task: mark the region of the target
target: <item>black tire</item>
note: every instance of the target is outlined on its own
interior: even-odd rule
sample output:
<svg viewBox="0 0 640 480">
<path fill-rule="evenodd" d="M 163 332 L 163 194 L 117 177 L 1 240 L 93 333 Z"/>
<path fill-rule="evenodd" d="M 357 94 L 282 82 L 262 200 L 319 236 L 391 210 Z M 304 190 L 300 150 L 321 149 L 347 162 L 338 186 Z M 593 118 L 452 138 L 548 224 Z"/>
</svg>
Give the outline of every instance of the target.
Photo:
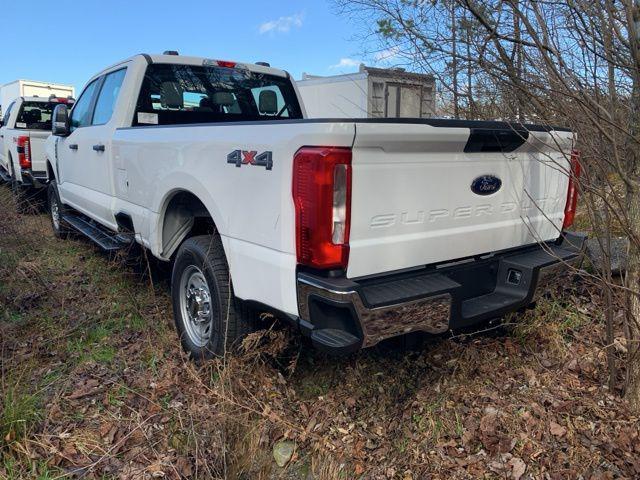
<svg viewBox="0 0 640 480">
<path fill-rule="evenodd" d="M 65 212 L 65 207 L 60 201 L 56 180 L 51 180 L 49 184 L 47 192 L 49 216 L 54 234 L 57 238 L 64 239 L 69 236 L 70 230 L 67 224 L 62 220 L 62 216 Z M 56 210 L 57 212 L 57 222 L 55 218 Z"/>
<path fill-rule="evenodd" d="M 234 296 L 227 262 L 220 237 L 216 235 L 203 235 L 187 239 L 178 250 L 173 267 L 171 282 L 171 292 L 175 324 L 184 350 L 194 359 L 199 360 L 223 356 L 228 351 L 239 344 L 244 337 L 255 330 L 258 316 L 256 311 Z M 207 310 L 207 302 L 202 298 L 209 298 Z M 203 277 L 207 284 L 202 282 Z"/>
</svg>

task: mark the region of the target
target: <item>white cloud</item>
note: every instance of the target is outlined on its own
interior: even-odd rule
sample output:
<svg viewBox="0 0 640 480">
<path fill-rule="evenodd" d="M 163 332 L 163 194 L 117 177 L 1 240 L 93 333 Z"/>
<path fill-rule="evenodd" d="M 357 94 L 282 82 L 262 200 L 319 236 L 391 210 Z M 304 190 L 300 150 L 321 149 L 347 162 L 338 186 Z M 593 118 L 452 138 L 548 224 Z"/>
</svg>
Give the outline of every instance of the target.
<svg viewBox="0 0 640 480">
<path fill-rule="evenodd" d="M 268 21 L 260 25 L 259 30 L 259 34 L 274 33 L 288 33 L 293 27 L 298 28 L 302 27 L 304 14 L 299 13 L 289 16 L 284 16 L 277 19 Z"/>
<path fill-rule="evenodd" d="M 357 67 L 361 64 L 361 61 L 359 60 L 354 59 L 350 58 L 341 58 L 339 62 L 339 63 L 330 66 L 329 68 L 332 69 L 348 68 Z"/>
<path fill-rule="evenodd" d="M 400 52 L 400 48 L 397 46 L 393 46 L 384 50 L 374 53 L 374 60 L 377 62 L 387 62 L 397 57 Z"/>
</svg>

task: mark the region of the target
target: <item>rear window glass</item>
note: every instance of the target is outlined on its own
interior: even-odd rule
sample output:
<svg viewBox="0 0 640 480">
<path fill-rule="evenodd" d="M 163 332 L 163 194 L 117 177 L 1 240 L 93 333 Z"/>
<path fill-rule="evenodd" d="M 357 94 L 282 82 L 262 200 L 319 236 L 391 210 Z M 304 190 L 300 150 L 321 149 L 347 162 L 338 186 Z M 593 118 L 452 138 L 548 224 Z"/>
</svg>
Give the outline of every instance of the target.
<svg viewBox="0 0 640 480">
<path fill-rule="evenodd" d="M 19 129 L 42 130 L 51 130 L 51 120 L 53 109 L 60 103 L 54 102 L 41 102 L 25 101 L 22 105 L 15 124 L 15 128 Z"/>
<path fill-rule="evenodd" d="M 286 119 L 297 119 L 302 118 L 300 107 L 290 80 L 282 77 L 251 72 L 245 69 L 227 68 L 212 66 L 201 66 L 158 64 L 152 64 L 147 69 L 137 104 L 137 110 L 133 120 L 133 125 L 162 125 Z"/>
</svg>

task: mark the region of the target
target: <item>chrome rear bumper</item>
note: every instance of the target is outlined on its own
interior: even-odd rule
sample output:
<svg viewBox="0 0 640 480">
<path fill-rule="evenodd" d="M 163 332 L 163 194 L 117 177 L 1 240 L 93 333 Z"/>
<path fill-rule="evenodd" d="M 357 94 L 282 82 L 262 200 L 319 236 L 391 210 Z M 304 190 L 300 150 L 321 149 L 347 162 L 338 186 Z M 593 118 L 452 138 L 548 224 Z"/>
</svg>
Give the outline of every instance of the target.
<svg viewBox="0 0 640 480">
<path fill-rule="evenodd" d="M 536 245 L 469 260 L 443 268 L 433 267 L 358 281 L 341 278 L 329 278 L 302 272 L 298 274 L 297 290 L 300 326 L 318 347 L 337 352 L 348 352 L 360 348 L 370 347 L 387 338 L 418 331 L 434 334 L 440 334 L 452 329 L 465 327 L 521 309 L 534 301 L 543 289 L 547 279 L 569 268 L 579 265 L 582 260 L 586 236 L 568 233 L 562 242 Z"/>
</svg>

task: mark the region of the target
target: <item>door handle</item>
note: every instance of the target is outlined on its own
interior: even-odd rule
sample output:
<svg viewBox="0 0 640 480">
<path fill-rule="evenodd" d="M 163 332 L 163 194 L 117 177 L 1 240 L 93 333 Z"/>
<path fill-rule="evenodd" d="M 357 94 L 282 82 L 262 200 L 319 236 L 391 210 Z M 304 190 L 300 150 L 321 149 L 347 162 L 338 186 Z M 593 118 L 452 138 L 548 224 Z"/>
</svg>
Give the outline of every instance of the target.
<svg viewBox="0 0 640 480">
<path fill-rule="evenodd" d="M 67 147 L 69 147 L 69 149 L 74 150 L 78 150 L 78 145 L 76 144 L 71 144 Z"/>
<path fill-rule="evenodd" d="M 99 145 L 93 145 L 93 150 L 97 152 L 104 152 L 105 150 L 105 146 L 101 144 L 97 144 Z"/>
</svg>

